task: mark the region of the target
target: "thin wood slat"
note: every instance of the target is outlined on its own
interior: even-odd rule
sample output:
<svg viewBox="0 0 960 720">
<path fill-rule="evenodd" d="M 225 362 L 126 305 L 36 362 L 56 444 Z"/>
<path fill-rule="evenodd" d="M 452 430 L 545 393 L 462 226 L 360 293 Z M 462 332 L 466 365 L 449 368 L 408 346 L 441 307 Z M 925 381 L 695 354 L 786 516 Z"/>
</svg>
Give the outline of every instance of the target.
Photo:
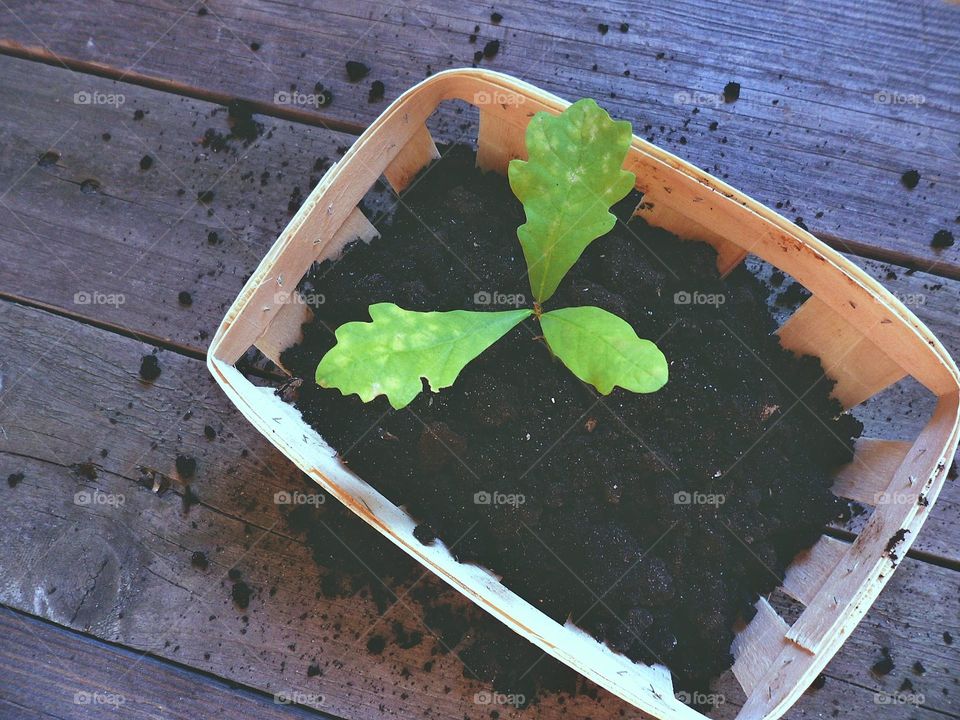
<svg viewBox="0 0 960 720">
<path fill-rule="evenodd" d="M 651 225 L 664 229 L 684 239 L 703 241 L 714 247 L 717 252 L 717 266 L 720 273 L 725 276 L 745 259 L 749 253 L 734 241 L 723 236 L 692 220 L 680 209 L 669 204 L 667 193 L 658 193 L 656 188 L 648 187 L 640 204 L 637 209 L 636 215 Z"/>
<path fill-rule="evenodd" d="M 524 138 L 526 123 L 517 124 L 506 119 L 501 115 L 493 113 L 484 106 L 480 109 L 478 137 L 477 164 L 482 169 L 506 175 L 510 159 L 528 159 Z"/>
<path fill-rule="evenodd" d="M 310 307 L 297 292 L 285 292 L 280 277 L 275 280 L 278 284 L 274 300 L 282 306 L 277 309 L 262 335 L 256 340 L 255 345 L 262 353 L 279 367 L 283 368 L 280 358 L 282 351 L 302 340 L 302 325 L 312 318 Z M 355 208 L 346 219 L 337 232 L 326 242 L 320 237 L 314 241 L 317 251 L 317 258 L 338 256 L 345 246 L 356 239 L 368 242 L 379 236 L 379 232 L 359 209 Z"/>
<path fill-rule="evenodd" d="M 856 444 L 853 461 L 838 470 L 833 487 L 834 494 L 874 507 L 884 501 L 893 500 L 885 495 L 898 469 L 906 457 L 911 447 L 911 443 L 905 441 L 859 438 Z"/>
<path fill-rule="evenodd" d="M 305 227 L 316 233 L 340 213 L 343 200 L 354 205 L 396 155 L 396 150 L 443 99 L 474 101 L 483 94 L 523 93 L 524 103 L 485 103 L 479 110 L 499 119 L 495 132 L 486 120 L 487 139 L 513 131 L 513 143 L 520 143 L 524 125 L 535 111 L 560 112 L 568 103 L 513 78 L 482 70 L 441 72 L 411 89 L 391 105 L 319 184 L 289 228 L 281 235 L 226 316 L 208 353 L 208 367 L 225 392 L 251 422 L 306 473 L 385 536 L 491 614 L 547 652 L 645 712 L 666 720 L 703 717 L 656 685 L 663 673 L 629 662 L 575 628 L 561 626 L 501 585 L 488 570 L 459 564 L 443 546 L 424 547 L 413 536 L 414 521 L 365 482 L 350 473 L 320 436 L 304 423 L 297 411 L 268 390 L 252 386 L 232 364 L 264 323 L 257 313 L 256 293 L 264 282 L 298 267 L 301 276 L 308 265 L 301 243 Z M 808 233 L 724 183 L 651 144 L 635 138 L 624 166 L 635 172 L 639 191 L 661 188 L 690 221 L 709 228 L 722 239 L 747 238 L 742 248 L 783 269 L 812 291 L 817 301 L 793 326 L 830 327 L 833 312 L 865 337 L 851 339 L 849 331 L 826 333 L 825 362 L 832 368 L 843 366 L 837 346 L 854 353 L 868 340 L 878 353 L 858 352 L 869 387 L 876 389 L 876 376 L 887 377 L 886 362 L 906 369 L 940 399 L 936 411 L 892 481 L 901 483 L 904 471 L 927 479 L 917 486 L 932 505 L 944 480 L 946 459 L 957 449 L 960 373 L 940 343 L 923 324 L 875 280 Z M 806 594 L 808 605 L 778 651 L 751 647 L 749 631 L 737 650 L 743 655 L 756 652 L 766 659 L 764 674 L 740 670 L 754 685 L 738 717 L 744 720 L 771 719 L 781 716 L 820 672 L 879 593 L 892 571 L 885 549 L 891 535 L 899 530 L 915 533 L 928 514 L 928 506 L 888 505 L 878 507 L 860 537 L 815 593 Z M 879 364 L 881 373 L 868 369 Z"/>
<path fill-rule="evenodd" d="M 824 535 L 808 550 L 796 557 L 786 571 L 782 588 L 787 594 L 807 606 L 816 596 L 828 578 L 850 549 L 850 544 Z"/>
<path fill-rule="evenodd" d="M 757 688 L 773 660 L 787 642 L 786 635 L 790 628 L 766 599 L 762 598 L 756 603 L 757 613 L 751 622 L 735 636 L 731 651 L 735 659 L 732 670 L 742 688 L 748 695 Z"/>
<path fill-rule="evenodd" d="M 907 372 L 875 344 L 855 325 L 815 295 L 807 300 L 778 331 L 782 345 L 798 354 L 810 354 L 819 357 L 827 375 L 837 382 L 832 394 L 846 408 L 854 407 L 905 376 Z"/>
<path fill-rule="evenodd" d="M 385 169 L 383 174 L 393 189 L 398 193 L 405 189 L 418 172 L 430 162 L 441 157 L 427 126 L 421 124 L 410 137 L 393 160 Z"/>
</svg>

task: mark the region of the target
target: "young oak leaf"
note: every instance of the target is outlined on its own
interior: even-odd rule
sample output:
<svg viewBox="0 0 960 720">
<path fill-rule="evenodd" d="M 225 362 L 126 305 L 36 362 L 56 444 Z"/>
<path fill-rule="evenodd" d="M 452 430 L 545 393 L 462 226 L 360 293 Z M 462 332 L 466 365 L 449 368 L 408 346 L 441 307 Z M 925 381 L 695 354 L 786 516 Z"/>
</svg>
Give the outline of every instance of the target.
<svg viewBox="0 0 960 720">
<path fill-rule="evenodd" d="M 582 99 L 557 116 L 542 111 L 533 116 L 526 131 L 526 144 L 529 160 L 510 160 L 508 172 L 511 188 L 523 204 L 527 221 L 518 228 L 518 236 L 525 256 L 533 297 L 541 304 L 549 299 L 564 276 L 592 241 L 611 230 L 616 220 L 609 208 L 628 194 L 635 184 L 635 174 L 621 169 L 632 139 L 630 122 L 614 121 L 593 99 Z"/>
<path fill-rule="evenodd" d="M 580 379 L 593 385 L 603 395 L 609 394 L 615 385 L 639 393 L 651 393 L 664 386 L 668 378 L 668 367 L 665 357 L 653 342 L 639 338 L 630 325 L 618 316 L 593 306 L 565 308 L 544 313 L 540 318 L 544 336 L 553 353 Z"/>
<path fill-rule="evenodd" d="M 372 322 L 349 322 L 336 329 L 337 344 L 321 359 L 316 371 L 316 382 L 322 387 L 339 389 L 345 395 L 356 393 L 364 403 L 384 393 L 394 409 L 401 409 L 410 403 L 423 388 L 421 378 L 427 379 L 433 392 L 452 385 L 463 367 L 532 313 L 529 309 L 495 312 L 479 312 L 460 310 L 444 312 L 418 312 L 405 310 L 392 303 L 379 303 L 368 307 Z"/>
</svg>

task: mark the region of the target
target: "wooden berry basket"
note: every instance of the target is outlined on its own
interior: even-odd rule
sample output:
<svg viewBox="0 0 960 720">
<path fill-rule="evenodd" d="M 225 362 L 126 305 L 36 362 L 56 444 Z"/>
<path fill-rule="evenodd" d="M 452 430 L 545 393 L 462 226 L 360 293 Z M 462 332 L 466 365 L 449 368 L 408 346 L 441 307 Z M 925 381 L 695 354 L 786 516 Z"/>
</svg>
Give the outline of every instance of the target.
<svg viewBox="0 0 960 720">
<path fill-rule="evenodd" d="M 813 294 L 778 331 L 785 347 L 820 357 L 828 374 L 837 381 L 835 396 L 849 409 L 909 374 L 936 396 L 936 409 L 914 442 L 875 438 L 858 441 L 855 460 L 838 474 L 835 492 L 872 507 L 868 522 L 852 545 L 826 536 L 790 565 L 781 589 L 806 607 L 791 626 L 761 597 L 756 617 L 735 637 L 733 671 L 746 696 L 738 719 L 779 718 L 819 674 L 872 604 L 920 529 L 939 493 L 957 445 L 960 380 L 956 366 L 938 340 L 901 302 L 848 260 L 773 211 L 660 148 L 635 137 L 626 162 L 644 196 L 637 215 L 684 238 L 705 240 L 717 248 L 720 271 L 727 272 L 751 253 L 790 274 Z M 308 310 L 293 294 L 313 262 L 334 256 L 352 239 L 375 237 L 377 232 L 356 205 L 382 174 L 398 193 L 438 153 L 425 122 L 442 101 L 458 99 L 479 107 L 478 164 L 504 174 L 510 158 L 525 157 L 524 132 L 529 119 L 538 111 L 559 112 L 570 103 L 506 75 L 479 70 L 449 70 L 421 82 L 392 103 L 321 180 L 263 260 L 229 310 L 210 347 L 207 366 L 228 396 L 259 430 L 306 473 L 385 536 L 491 614 L 553 656 L 640 709 L 663 720 L 705 717 L 676 699 L 667 668 L 633 663 L 573 626 L 560 625 L 500 584 L 489 570 L 456 562 L 441 542 L 425 547 L 413 537 L 415 521 L 340 463 L 333 449 L 269 388 L 255 387 L 233 365 L 253 345 L 279 364 L 279 352 L 297 341 Z"/>
</svg>

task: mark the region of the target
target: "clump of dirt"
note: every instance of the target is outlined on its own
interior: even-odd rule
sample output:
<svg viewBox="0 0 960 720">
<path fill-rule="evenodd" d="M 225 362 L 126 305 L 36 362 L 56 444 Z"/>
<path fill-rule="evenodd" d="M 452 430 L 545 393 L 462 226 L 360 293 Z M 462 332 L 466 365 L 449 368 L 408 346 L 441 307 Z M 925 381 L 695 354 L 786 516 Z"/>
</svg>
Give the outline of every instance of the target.
<svg viewBox="0 0 960 720">
<path fill-rule="evenodd" d="M 916 170 L 908 170 L 901 174 L 901 181 L 904 186 L 909 189 L 916 188 L 919 183 L 921 177 L 919 172 Z"/>
<path fill-rule="evenodd" d="M 720 280 L 714 250 L 703 243 L 683 242 L 630 216 L 640 197 L 633 195 L 614 209 L 621 221 L 611 233 L 591 244 L 546 308 L 594 304 L 627 319 L 640 336 L 656 340 L 670 362 L 670 382 L 656 394 L 640 395 L 618 390 L 600 397 L 551 357 L 533 320 L 516 328 L 463 370 L 455 385 L 439 393 L 424 392 L 405 410 L 394 412 L 382 397 L 369 404 L 313 384 L 315 365 L 335 341 L 329 329 L 349 321 L 369 321 L 367 305 L 388 300 L 410 310 L 501 310 L 529 302 L 525 265 L 515 233 L 524 213 L 502 176 L 477 171 L 473 151 L 456 147 L 424 172 L 406 195 L 395 217 L 381 224 L 382 239 L 350 245 L 339 260 L 318 266 L 305 278 L 300 290 L 327 299 L 304 329 L 304 341 L 283 354 L 283 364 L 303 379 L 294 402 L 304 416 L 339 451 L 350 468 L 421 521 L 420 540 L 442 539 L 460 561 L 489 566 L 515 592 L 562 624 L 569 618 L 617 651 L 641 662 L 662 662 L 672 669 L 678 689 L 700 689 L 729 665 L 734 623 L 752 617 L 756 599 L 779 584 L 785 568 L 846 506 L 831 493 L 831 469 L 850 460 L 861 425 L 829 397 L 832 386 L 815 357 L 796 357 L 779 346 L 764 286 L 742 265 Z M 478 649 L 472 667 L 501 683 L 531 646 L 521 642 L 516 650 Z M 399 569 L 386 562 L 357 570 L 394 578 Z M 325 565 L 327 550 L 339 543 L 312 540 L 318 560 Z M 323 525 L 306 529 L 317 536 L 334 530 Z M 463 634 L 470 630 L 475 616 L 467 614 Z M 390 599 L 381 584 L 379 602 Z"/>
<path fill-rule="evenodd" d="M 191 480 L 196 474 L 197 463 L 196 459 L 190 456 L 180 454 L 176 456 L 175 465 L 178 475 L 185 480 Z"/>
<path fill-rule="evenodd" d="M 945 229 L 941 229 L 936 231 L 931 241 L 931 247 L 938 249 L 943 249 L 953 246 L 955 242 L 955 237 L 951 231 Z"/>
<path fill-rule="evenodd" d="M 370 72 L 370 67 L 360 61 L 346 61 L 346 71 L 350 82 L 357 82 L 367 76 Z"/>
<path fill-rule="evenodd" d="M 375 80 L 371 83 L 368 95 L 368 102 L 372 103 L 381 101 L 385 95 L 385 86 L 383 82 L 379 80 Z"/>
</svg>

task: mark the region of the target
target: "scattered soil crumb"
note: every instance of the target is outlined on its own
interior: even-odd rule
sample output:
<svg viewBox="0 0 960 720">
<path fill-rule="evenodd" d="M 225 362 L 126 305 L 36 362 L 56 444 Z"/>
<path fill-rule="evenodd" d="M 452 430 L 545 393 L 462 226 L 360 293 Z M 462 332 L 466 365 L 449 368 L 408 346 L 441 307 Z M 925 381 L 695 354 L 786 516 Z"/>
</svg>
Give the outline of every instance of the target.
<svg viewBox="0 0 960 720">
<path fill-rule="evenodd" d="M 873 664 L 870 669 L 871 673 L 878 677 L 887 676 L 895 667 L 895 665 L 890 654 L 890 651 L 888 647 L 882 647 L 881 652 L 883 656 L 882 659 Z"/>
<path fill-rule="evenodd" d="M 190 479 L 195 476 L 197 465 L 196 459 L 190 456 L 180 454 L 176 457 L 175 464 L 177 472 L 182 479 Z"/>
<path fill-rule="evenodd" d="M 901 175 L 901 181 L 904 186 L 909 189 L 916 188 L 921 178 L 920 173 L 916 170 L 908 170 Z"/>
<path fill-rule="evenodd" d="M 383 100 L 385 93 L 385 86 L 383 82 L 379 80 L 374 80 L 371 84 L 368 96 L 368 102 L 377 102 Z"/>
<path fill-rule="evenodd" d="M 77 476 L 90 481 L 95 480 L 98 478 L 97 467 L 94 463 L 87 461 L 88 462 L 78 463 L 71 465 L 71 469 Z"/>
<path fill-rule="evenodd" d="M 370 67 L 361 62 L 350 60 L 352 61 L 347 61 L 345 66 L 348 78 L 350 82 L 357 82 L 365 78 L 370 72 Z"/>
<path fill-rule="evenodd" d="M 161 370 L 157 356 L 153 354 L 142 356 L 139 373 L 141 378 L 146 381 L 151 382 L 157 379 L 161 375 Z"/>
<path fill-rule="evenodd" d="M 247 609 L 252 595 L 252 588 L 244 581 L 240 580 L 232 586 L 231 595 L 234 602 L 239 609 Z"/>
<path fill-rule="evenodd" d="M 951 231 L 944 229 L 939 229 L 934 235 L 931 241 L 931 247 L 938 249 L 948 248 L 954 245 L 955 241 L 954 235 Z"/>
</svg>

